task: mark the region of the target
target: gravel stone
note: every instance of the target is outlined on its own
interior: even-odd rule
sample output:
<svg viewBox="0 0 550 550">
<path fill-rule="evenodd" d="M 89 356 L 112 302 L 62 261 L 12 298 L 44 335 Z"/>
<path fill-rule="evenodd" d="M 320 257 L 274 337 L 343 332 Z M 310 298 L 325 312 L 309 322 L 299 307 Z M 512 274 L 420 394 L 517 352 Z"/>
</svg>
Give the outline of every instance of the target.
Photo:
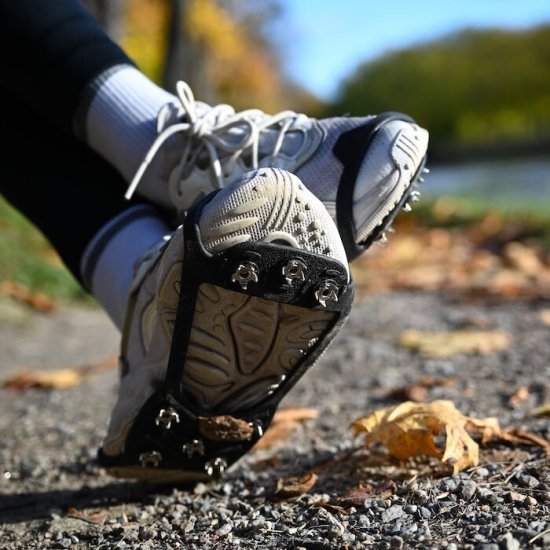
<svg viewBox="0 0 550 550">
<path fill-rule="evenodd" d="M 398 463 L 362 464 L 377 454 L 375 449 L 364 456 L 354 451 L 350 460 L 341 458 L 356 446 L 348 427 L 350 420 L 389 403 L 388 393 L 429 375 L 454 377 L 455 385 L 429 388 L 429 399 L 451 399 L 463 413 L 478 417 L 495 416 L 505 425 L 549 436 L 547 419 L 528 416 L 504 406 L 511 387 L 529 386 L 541 403 L 549 400 L 550 341 L 538 317 L 539 304 L 518 302 L 448 301 L 445 297 L 421 292 L 388 292 L 357 303 L 340 339 L 289 394 L 288 405 L 320 409 L 319 419 L 306 423 L 271 450 L 251 452 L 231 468 L 223 480 L 174 489 L 111 479 L 94 463 L 96 451 L 104 435 L 106 418 L 116 398 L 117 373 L 106 371 L 91 375 L 83 385 L 66 390 L 26 390 L 12 393 L 0 387 L 0 463 L 2 467 L 0 478 L 0 539 L 5 550 L 64 548 L 186 549 L 193 550 L 231 548 L 275 550 L 279 548 L 417 548 L 455 550 L 541 548 L 550 547 L 549 536 L 540 536 L 529 546 L 529 541 L 547 528 L 550 497 L 550 470 L 540 449 L 524 447 L 514 476 L 506 456 L 492 462 L 492 453 L 515 453 L 516 449 L 496 444 L 480 449 L 483 466 L 445 477 L 423 475 L 421 467 L 413 482 L 409 471 L 402 478 Z M 0 331 L 0 380 L 19 364 L 44 370 L 74 365 L 91 364 L 117 351 L 119 337 L 101 311 L 60 311 L 53 316 L 33 316 L 28 325 L 18 329 L 4 325 Z M 506 352 L 428 361 L 396 344 L 404 330 L 413 327 L 423 330 L 453 330 L 455 315 L 466 321 L 482 315 L 490 326 L 514 333 L 514 342 Z M 278 480 L 311 470 L 321 473 L 311 492 L 284 501 L 273 496 Z M 374 490 L 363 506 L 342 507 L 339 498 L 362 483 Z M 68 508 L 75 508 L 85 516 L 103 518 L 98 525 L 67 517 Z M 396 485 L 386 490 L 387 479 Z"/>
<path fill-rule="evenodd" d="M 538 480 L 533 476 L 525 474 L 521 474 L 517 476 L 517 477 L 519 484 L 523 486 L 523 487 L 536 488 L 540 484 L 539 480 Z"/>
<path fill-rule="evenodd" d="M 382 515 L 382 520 L 385 524 L 407 515 L 402 506 L 398 505 L 393 505 L 385 511 Z"/>
<path fill-rule="evenodd" d="M 460 487 L 459 493 L 461 497 L 465 500 L 470 500 L 475 494 L 477 489 L 477 485 L 475 481 L 471 480 L 465 480 L 461 482 Z"/>
</svg>

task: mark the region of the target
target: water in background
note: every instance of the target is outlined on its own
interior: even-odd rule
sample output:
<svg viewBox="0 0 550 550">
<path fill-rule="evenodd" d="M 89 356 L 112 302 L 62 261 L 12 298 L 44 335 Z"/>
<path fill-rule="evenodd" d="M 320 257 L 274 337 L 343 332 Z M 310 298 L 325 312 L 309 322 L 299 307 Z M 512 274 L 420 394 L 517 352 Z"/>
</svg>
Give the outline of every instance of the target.
<svg viewBox="0 0 550 550">
<path fill-rule="evenodd" d="M 430 168 L 431 172 L 422 187 L 424 197 L 434 198 L 442 196 L 463 197 L 476 199 L 495 207 L 508 210 L 541 208 L 545 210 L 550 209 L 550 158 L 537 158 L 465 163 L 452 165 L 437 165 Z"/>
</svg>

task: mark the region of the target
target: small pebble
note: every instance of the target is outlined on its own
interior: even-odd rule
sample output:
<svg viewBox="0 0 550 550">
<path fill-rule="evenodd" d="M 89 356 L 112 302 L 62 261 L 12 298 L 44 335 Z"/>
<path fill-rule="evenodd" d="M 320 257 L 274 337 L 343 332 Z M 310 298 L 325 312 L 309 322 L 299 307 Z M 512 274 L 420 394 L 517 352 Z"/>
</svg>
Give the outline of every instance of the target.
<svg viewBox="0 0 550 550">
<path fill-rule="evenodd" d="M 459 492 L 460 496 L 465 500 L 469 500 L 475 495 L 477 488 L 477 483 L 471 480 L 465 480 L 461 483 Z"/>
<path fill-rule="evenodd" d="M 536 478 L 530 475 L 524 474 L 519 474 L 517 477 L 518 483 L 523 486 L 526 487 L 532 488 L 536 488 L 540 483 Z"/>
<path fill-rule="evenodd" d="M 393 521 L 406 515 L 406 512 L 404 511 L 402 506 L 398 505 L 393 505 L 385 511 L 382 515 L 382 520 L 385 524 Z"/>
<path fill-rule="evenodd" d="M 390 548 L 397 549 L 402 549 L 404 546 L 404 541 L 402 537 L 398 536 L 393 536 L 390 540 Z"/>
<path fill-rule="evenodd" d="M 423 506 L 419 508 L 419 511 L 420 517 L 424 519 L 429 519 L 432 515 L 432 514 L 429 509 Z"/>
<path fill-rule="evenodd" d="M 512 534 L 508 532 L 500 539 L 501 550 L 520 550 L 520 544 L 518 540 L 514 538 Z"/>
</svg>

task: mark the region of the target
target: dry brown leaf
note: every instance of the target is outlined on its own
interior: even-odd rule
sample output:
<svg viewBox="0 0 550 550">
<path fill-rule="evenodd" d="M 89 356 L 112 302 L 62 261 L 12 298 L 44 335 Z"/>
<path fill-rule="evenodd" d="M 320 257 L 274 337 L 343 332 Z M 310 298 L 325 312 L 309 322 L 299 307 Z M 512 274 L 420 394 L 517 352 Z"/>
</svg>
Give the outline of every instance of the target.
<svg viewBox="0 0 550 550">
<path fill-rule="evenodd" d="M 92 524 L 99 525 L 104 523 L 106 516 L 106 514 L 100 512 L 89 514 L 87 514 L 73 507 L 72 507 L 67 510 L 67 517 L 81 520 Z"/>
<path fill-rule="evenodd" d="M 390 497 L 395 492 L 396 484 L 391 480 L 385 480 L 377 484 L 371 484 L 363 482 L 360 482 L 358 486 L 347 491 L 344 495 L 337 497 L 336 501 L 339 506 L 348 507 L 352 506 L 359 507 L 363 506 L 366 499 L 376 497 L 385 499 Z"/>
<path fill-rule="evenodd" d="M 505 246 L 504 253 L 504 258 L 511 267 L 529 275 L 535 275 L 541 272 L 544 268 L 544 267 L 535 250 L 519 242 L 510 242 Z"/>
<path fill-rule="evenodd" d="M 283 479 L 278 480 L 277 484 L 276 493 L 277 496 L 283 498 L 289 498 L 301 495 L 311 490 L 318 480 L 318 476 L 313 472 L 309 472 L 298 476 L 293 476 Z"/>
<path fill-rule="evenodd" d="M 451 401 L 440 400 L 425 404 L 419 404 L 411 402 L 405 402 L 395 406 L 378 410 L 353 422 L 352 427 L 356 436 L 362 433 L 366 434 L 365 441 L 367 445 L 378 442 L 384 445 L 392 455 L 401 460 L 420 455 L 434 456 L 443 462 L 452 465 L 454 473 L 479 463 L 479 446 L 468 433 L 467 428 L 473 423 L 480 432 L 484 426 L 490 434 L 499 427 L 496 419 L 479 420 L 464 416 L 457 410 Z M 446 435 L 444 450 L 439 450 L 434 441 L 434 436 L 439 435 L 444 430 Z"/>
<path fill-rule="evenodd" d="M 493 449 L 495 448 L 482 451 L 480 458 L 480 464 L 508 463 L 517 464 L 527 462 L 531 456 L 530 452 L 515 448 L 505 448 Z"/>
<path fill-rule="evenodd" d="M 320 413 L 317 409 L 309 408 L 303 408 L 285 407 L 277 410 L 273 418 L 272 424 L 291 422 L 302 422 L 306 420 L 318 418 Z"/>
<path fill-rule="evenodd" d="M 221 415 L 213 417 L 198 417 L 199 430 L 203 436 L 213 441 L 224 441 L 235 442 L 248 440 L 252 437 L 254 429 L 252 425 L 247 421 L 227 415 Z"/>
<path fill-rule="evenodd" d="M 522 386 L 509 398 L 508 403 L 511 407 L 516 408 L 520 406 L 523 402 L 529 398 L 530 394 L 529 390 L 526 386 Z"/>
<path fill-rule="evenodd" d="M 12 281 L 4 281 L 0 283 L 0 296 L 4 296 L 9 297 L 34 309 L 42 313 L 50 313 L 56 309 L 55 303 L 51 298 L 44 294 L 39 292 L 33 292 L 19 283 Z"/>
<path fill-rule="evenodd" d="M 546 325 L 550 326 L 550 309 L 543 309 L 540 313 L 540 320 Z"/>
<path fill-rule="evenodd" d="M 531 413 L 534 416 L 550 416 L 550 403 L 546 403 L 532 410 Z"/>
<path fill-rule="evenodd" d="M 53 389 L 67 389 L 79 385 L 83 379 L 82 373 L 71 368 L 42 371 L 30 370 L 22 370 L 12 376 L 3 382 L 4 387 L 16 389 L 34 388 Z"/>
<path fill-rule="evenodd" d="M 488 331 L 461 330 L 452 332 L 434 332 L 411 329 L 404 332 L 398 342 L 403 346 L 416 351 L 427 357 L 449 357 L 456 354 L 467 353 L 481 353 L 486 354 L 506 349 L 510 344 L 511 338 L 509 333 L 500 330 Z"/>
<path fill-rule="evenodd" d="M 269 428 L 254 447 L 255 450 L 266 450 L 275 446 L 288 438 L 293 431 L 297 428 L 300 423 L 309 419 L 313 419 L 319 417 L 319 410 L 308 408 L 284 408 L 278 410 L 275 414 Z"/>
<path fill-rule="evenodd" d="M 424 377 L 413 383 L 406 386 L 401 386 L 390 391 L 387 395 L 388 398 L 408 401 L 423 402 L 428 398 L 429 389 L 440 386 L 450 386 L 455 384 L 457 380 L 450 378 L 446 378 Z"/>
<path fill-rule="evenodd" d="M 539 435 L 516 428 L 508 430 L 504 430 L 494 434 L 491 439 L 505 441 L 517 445 L 537 446 L 542 448 L 545 452 L 548 458 L 550 458 L 550 441 Z"/>
<path fill-rule="evenodd" d="M 2 386 L 8 388 L 19 390 L 29 388 L 56 389 L 67 389 L 78 385 L 91 375 L 98 372 L 116 367 L 118 361 L 117 356 L 113 355 L 105 358 L 97 362 L 83 365 L 75 368 L 67 368 L 52 370 L 37 370 L 23 369 L 15 373 L 2 382 Z"/>
</svg>

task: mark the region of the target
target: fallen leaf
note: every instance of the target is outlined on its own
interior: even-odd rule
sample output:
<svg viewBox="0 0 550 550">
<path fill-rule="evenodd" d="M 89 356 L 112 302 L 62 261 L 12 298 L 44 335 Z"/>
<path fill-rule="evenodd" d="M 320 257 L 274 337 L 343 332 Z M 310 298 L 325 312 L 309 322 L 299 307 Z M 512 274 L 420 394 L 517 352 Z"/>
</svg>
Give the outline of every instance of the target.
<svg viewBox="0 0 550 550">
<path fill-rule="evenodd" d="M 302 422 L 306 420 L 318 418 L 319 416 L 319 412 L 317 409 L 307 408 L 299 408 L 288 407 L 277 410 L 273 418 L 272 424 L 282 423 L 289 422 Z"/>
<path fill-rule="evenodd" d="M 384 445 L 392 455 L 401 460 L 414 456 L 425 455 L 433 456 L 452 466 L 455 473 L 479 463 L 479 446 L 470 436 L 466 428 L 473 423 L 479 431 L 484 425 L 491 434 L 498 426 L 496 419 L 477 420 L 463 415 L 457 410 L 451 401 L 440 400 L 425 404 L 419 404 L 411 402 L 405 402 L 399 405 L 378 410 L 353 422 L 352 427 L 356 436 L 362 433 L 366 434 L 365 441 L 366 445 L 378 442 Z M 433 439 L 444 430 L 446 435 L 444 450 L 439 449 Z"/>
<path fill-rule="evenodd" d="M 444 378 L 424 377 L 414 383 L 396 388 L 390 391 L 387 395 L 388 398 L 408 401 L 421 402 L 425 401 L 428 396 L 428 390 L 435 387 L 450 386 L 455 384 L 457 380 L 450 378 Z"/>
<path fill-rule="evenodd" d="M 360 482 L 358 486 L 347 491 L 344 495 L 337 497 L 336 501 L 339 506 L 350 507 L 350 506 L 361 507 L 363 506 L 366 499 L 375 497 L 385 499 L 394 494 L 396 486 L 392 480 L 385 480 L 377 484 L 371 484 L 363 482 Z"/>
<path fill-rule="evenodd" d="M 311 490 L 318 480 L 318 476 L 314 472 L 310 472 L 297 476 L 293 476 L 283 479 L 277 481 L 276 495 L 282 498 L 289 498 L 301 495 Z"/>
<path fill-rule="evenodd" d="M 224 441 L 235 442 L 248 440 L 252 437 L 254 429 L 252 425 L 247 421 L 227 415 L 221 415 L 213 417 L 198 417 L 199 430 L 203 436 L 212 441 Z"/>
<path fill-rule="evenodd" d="M 542 448 L 545 452 L 548 458 L 550 458 L 550 440 L 536 434 L 522 430 L 518 428 L 514 428 L 509 430 L 504 430 L 495 433 L 491 439 L 505 441 L 512 444 L 519 445 L 537 446 Z"/>
<path fill-rule="evenodd" d="M 67 510 L 67 517 L 81 520 L 92 524 L 99 525 L 104 523 L 106 516 L 106 514 L 100 512 L 89 514 L 87 514 L 73 507 L 72 507 Z"/>
<path fill-rule="evenodd" d="M 67 389 L 79 385 L 82 381 L 83 377 L 81 372 L 71 368 L 51 370 L 44 371 L 28 370 L 21 370 L 6 380 L 2 386 L 15 389 L 37 388 L 50 389 Z"/>
<path fill-rule="evenodd" d="M 550 403 L 546 403 L 532 410 L 531 413 L 534 416 L 550 416 Z"/>
<path fill-rule="evenodd" d="M 550 309 L 545 309 L 540 312 L 540 320 L 541 320 L 543 324 L 550 326 Z"/>
<path fill-rule="evenodd" d="M 42 313 L 50 313 L 56 309 L 55 303 L 51 298 L 44 294 L 39 292 L 33 292 L 23 285 L 13 281 L 4 281 L 0 283 L 0 296 L 7 296 Z"/>
<path fill-rule="evenodd" d="M 481 464 L 509 463 L 516 464 L 527 462 L 531 456 L 529 452 L 515 448 L 505 448 L 503 449 L 492 449 L 483 451 L 480 460 Z"/>
<path fill-rule="evenodd" d="M 2 386 L 8 388 L 21 390 L 28 388 L 57 389 L 67 389 L 79 385 L 88 377 L 98 372 L 111 369 L 116 367 L 118 363 L 118 359 L 114 354 L 96 362 L 87 364 L 74 368 L 67 368 L 51 370 L 39 370 L 23 369 L 13 374 L 3 381 Z"/>
<path fill-rule="evenodd" d="M 509 242 L 504 249 L 504 259 L 511 267 L 529 275 L 535 275 L 541 272 L 544 268 L 544 267 L 535 250 L 519 242 Z"/>
<path fill-rule="evenodd" d="M 418 352 L 426 357 L 437 358 L 447 357 L 463 353 L 480 353 L 485 354 L 503 350 L 509 346 L 511 339 L 510 335 L 504 331 L 480 331 L 462 330 L 451 332 L 434 332 L 411 329 L 404 332 L 398 342 L 403 346 Z"/>
<path fill-rule="evenodd" d="M 530 393 L 528 387 L 522 386 L 509 398 L 508 403 L 511 407 L 516 408 L 520 406 L 523 402 L 529 398 Z"/>
<path fill-rule="evenodd" d="M 305 408 L 284 408 L 278 410 L 275 414 L 269 428 L 254 447 L 255 450 L 266 450 L 275 446 L 288 438 L 293 431 L 303 422 L 307 420 L 319 417 L 319 411 L 315 409 Z"/>
</svg>

